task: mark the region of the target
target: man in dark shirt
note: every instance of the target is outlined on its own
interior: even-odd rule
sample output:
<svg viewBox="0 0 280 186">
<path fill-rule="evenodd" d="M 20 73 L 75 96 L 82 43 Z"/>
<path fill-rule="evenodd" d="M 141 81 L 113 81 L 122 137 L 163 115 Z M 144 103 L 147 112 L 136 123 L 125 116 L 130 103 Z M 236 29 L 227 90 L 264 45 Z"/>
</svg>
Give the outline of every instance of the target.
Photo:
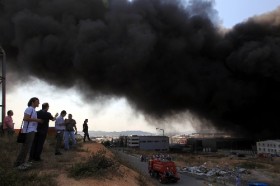
<svg viewBox="0 0 280 186">
<path fill-rule="evenodd" d="M 48 112 L 49 106 L 49 104 L 47 103 L 43 103 L 42 106 L 42 110 L 38 111 L 37 114 L 37 118 L 43 120 L 43 123 L 38 124 L 37 129 L 37 131 L 35 135 L 33 143 L 31 148 L 29 157 L 29 161 L 42 161 L 41 156 L 41 155 L 43 148 L 44 143 L 48 132 L 49 124 L 49 120 L 50 120 L 54 121 L 58 115 L 58 113 L 57 112 L 54 118 L 51 114 L 51 113 Z"/>
<path fill-rule="evenodd" d="M 91 141 L 91 140 L 89 136 L 88 129 L 88 119 L 85 119 L 84 123 L 83 124 L 84 140 L 83 138 L 84 143 L 86 138 L 86 136 L 89 141 Z"/>
<path fill-rule="evenodd" d="M 77 145 L 76 144 L 75 134 L 77 134 L 77 132 L 76 121 L 72 118 L 72 114 L 68 114 L 68 119 L 65 119 L 65 123 L 64 140 L 64 148 L 65 150 L 69 150 L 70 146 L 69 145 L 69 139 L 71 139 L 72 145 L 73 146 Z"/>
</svg>

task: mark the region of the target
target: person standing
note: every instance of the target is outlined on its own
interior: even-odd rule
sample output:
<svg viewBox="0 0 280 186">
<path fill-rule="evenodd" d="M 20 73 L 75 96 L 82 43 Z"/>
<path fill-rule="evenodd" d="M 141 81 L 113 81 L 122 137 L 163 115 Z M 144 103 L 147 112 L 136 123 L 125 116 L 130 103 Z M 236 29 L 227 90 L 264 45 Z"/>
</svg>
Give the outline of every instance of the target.
<svg viewBox="0 0 280 186">
<path fill-rule="evenodd" d="M 86 138 L 89 140 L 87 141 L 91 141 L 90 137 L 89 136 L 88 130 L 88 126 L 87 122 L 88 124 L 88 119 L 85 119 L 84 123 L 83 124 L 84 140 L 83 138 L 84 143 Z"/>
<path fill-rule="evenodd" d="M 48 131 L 49 126 L 49 122 L 50 120 L 54 121 L 58 115 L 58 113 L 57 112 L 54 118 L 51 113 L 48 112 L 49 108 L 49 104 L 47 103 L 43 103 L 42 106 L 42 110 L 38 111 L 37 114 L 37 118 L 42 119 L 43 121 L 43 123 L 37 126 L 37 132 L 35 135 L 32 146 L 30 152 L 29 157 L 29 161 L 42 161 L 41 156 L 41 152 L 42 154 L 43 147 Z"/>
<path fill-rule="evenodd" d="M 14 111 L 10 110 L 7 112 L 7 116 L 4 118 L 3 131 L 4 129 L 4 134 L 7 134 L 10 140 L 11 135 L 12 137 L 14 133 L 14 125 L 12 115 L 13 117 L 13 112 Z"/>
<path fill-rule="evenodd" d="M 73 146 L 76 145 L 75 133 L 76 135 L 77 133 L 76 121 L 72 118 L 72 114 L 68 114 L 68 119 L 65 120 L 65 129 L 66 129 L 64 133 L 64 148 L 65 150 L 69 150 L 70 146 L 69 148 L 69 138 L 71 138 L 72 144 Z"/>
<path fill-rule="evenodd" d="M 28 153 L 29 153 L 35 134 L 37 131 L 37 127 L 38 123 L 42 123 L 43 122 L 42 120 L 37 118 L 37 113 L 35 109 L 35 108 L 39 106 L 39 99 L 35 97 L 34 97 L 30 99 L 27 105 L 28 105 L 24 113 L 23 123 L 23 127 L 21 131 L 22 133 L 26 133 L 26 136 L 24 144 L 23 142 L 22 144 L 18 155 L 15 163 L 15 167 L 19 170 L 24 170 L 28 168 L 32 165 L 30 161 L 30 163 L 26 162 L 26 158 Z"/>
<path fill-rule="evenodd" d="M 55 124 L 56 136 L 55 154 L 56 155 L 62 155 L 61 151 L 60 153 L 60 148 L 63 140 L 63 136 L 65 129 L 65 122 L 64 118 L 66 115 L 67 114 L 65 110 L 63 110 L 62 112 L 61 110 L 60 116 L 56 118 Z"/>
</svg>

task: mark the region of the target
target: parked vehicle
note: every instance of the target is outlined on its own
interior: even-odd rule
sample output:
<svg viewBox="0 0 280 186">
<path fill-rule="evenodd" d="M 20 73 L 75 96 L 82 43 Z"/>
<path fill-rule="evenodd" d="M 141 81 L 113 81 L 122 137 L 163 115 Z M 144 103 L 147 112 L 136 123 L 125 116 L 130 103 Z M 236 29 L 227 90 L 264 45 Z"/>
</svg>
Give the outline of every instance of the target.
<svg viewBox="0 0 280 186">
<path fill-rule="evenodd" d="M 158 179 L 160 183 L 174 182 L 174 183 L 178 181 L 180 179 L 178 175 L 175 163 L 172 161 L 168 160 L 150 159 L 148 165 L 148 170 L 151 177 L 154 177 Z"/>
</svg>

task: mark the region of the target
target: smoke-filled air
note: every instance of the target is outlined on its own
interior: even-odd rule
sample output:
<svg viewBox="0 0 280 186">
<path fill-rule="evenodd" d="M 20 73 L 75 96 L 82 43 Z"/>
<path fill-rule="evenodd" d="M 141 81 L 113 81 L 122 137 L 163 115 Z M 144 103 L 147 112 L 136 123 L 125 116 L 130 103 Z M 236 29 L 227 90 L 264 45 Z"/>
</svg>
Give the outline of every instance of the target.
<svg viewBox="0 0 280 186">
<path fill-rule="evenodd" d="M 257 138 L 261 136 L 268 138 L 279 137 L 280 121 L 280 9 L 264 15 L 251 18 L 245 22 L 236 25 L 230 30 L 221 29 L 217 12 L 213 7 L 214 1 L 191 0 L 187 3 L 177 0 L 135 0 L 131 1 L 121 0 L 0 0 L 0 43 L 7 53 L 8 71 L 25 79 L 29 77 L 36 77 L 60 88 L 64 88 L 75 85 L 80 88 L 85 99 L 90 101 L 100 96 L 117 97 L 125 97 L 134 109 L 148 117 L 158 120 L 170 118 L 175 115 L 189 111 L 199 117 L 209 120 L 216 129 Z"/>
</svg>

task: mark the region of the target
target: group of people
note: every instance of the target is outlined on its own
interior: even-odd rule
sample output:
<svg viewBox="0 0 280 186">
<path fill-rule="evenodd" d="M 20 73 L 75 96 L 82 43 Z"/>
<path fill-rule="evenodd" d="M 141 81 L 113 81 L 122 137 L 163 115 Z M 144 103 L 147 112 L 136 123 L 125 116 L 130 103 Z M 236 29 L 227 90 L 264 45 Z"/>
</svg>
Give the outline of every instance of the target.
<svg viewBox="0 0 280 186">
<path fill-rule="evenodd" d="M 56 134 L 56 138 L 55 155 L 59 155 L 63 154 L 60 151 L 60 147 L 64 137 L 64 148 L 65 150 L 69 150 L 69 139 L 70 137 L 74 146 L 76 143 L 75 135 L 74 132 L 76 130 L 77 133 L 76 122 L 73 118 L 72 120 L 72 114 L 68 114 L 68 119 L 64 119 L 67 113 L 64 109 L 62 112 L 61 110 L 60 116 L 56 119 L 55 124 Z M 75 130 L 73 129 L 75 128 Z"/>
<path fill-rule="evenodd" d="M 17 157 L 14 166 L 20 170 L 24 170 L 30 167 L 34 161 L 42 161 L 41 156 L 42 151 L 45 140 L 47 136 L 49 125 L 49 121 L 55 121 L 56 139 L 55 151 L 55 155 L 63 155 L 60 151 L 62 143 L 64 141 L 64 148 L 66 151 L 70 149 L 70 138 L 73 146 L 77 145 L 76 144 L 75 134 L 77 133 L 76 121 L 72 118 L 72 114 L 68 114 L 68 119 L 63 119 L 67 114 L 65 110 L 61 111 L 60 116 L 57 112 L 54 117 L 49 111 L 49 103 L 43 103 L 40 111 L 36 112 L 36 107 L 38 107 L 40 103 L 38 98 L 34 97 L 30 99 L 24 112 L 23 123 L 22 122 L 21 132 L 26 134 L 25 142 L 21 146 Z M 87 124 L 88 120 L 86 119 L 83 125 L 84 139 L 84 143 L 87 136 L 89 141 L 88 126 Z M 6 120 L 8 121 L 6 125 L 12 123 L 14 127 L 14 124 L 12 119 L 13 111 L 8 111 L 8 115 Z M 29 153 L 28 163 L 26 160 Z"/>
</svg>

